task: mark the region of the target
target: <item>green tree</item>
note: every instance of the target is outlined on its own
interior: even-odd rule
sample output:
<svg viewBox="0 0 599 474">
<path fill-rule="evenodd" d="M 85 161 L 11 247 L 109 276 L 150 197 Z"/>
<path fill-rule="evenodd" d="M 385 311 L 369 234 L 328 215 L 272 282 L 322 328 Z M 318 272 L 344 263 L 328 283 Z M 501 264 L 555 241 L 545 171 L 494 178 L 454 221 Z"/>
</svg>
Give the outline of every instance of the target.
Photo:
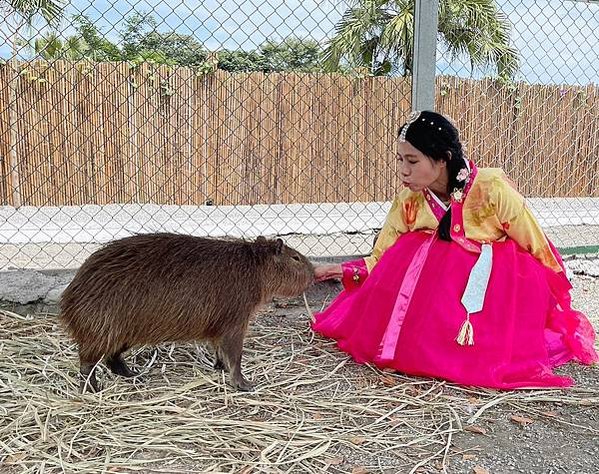
<svg viewBox="0 0 599 474">
<path fill-rule="evenodd" d="M 335 34 L 325 49 L 324 62 L 326 69 L 335 72 L 344 62 L 352 67 L 366 67 L 373 75 L 383 75 L 395 70 L 407 76 L 412 73 L 412 63 L 414 32 L 414 0 L 359 0 L 356 5 L 346 11 L 337 25 Z M 441 45 L 449 51 L 453 58 L 465 55 L 469 58 L 472 68 L 495 68 L 501 78 L 511 78 L 518 69 L 518 53 L 510 44 L 509 37 L 510 25 L 506 18 L 497 8 L 493 0 L 440 0 L 439 5 L 438 37 Z"/>
<path fill-rule="evenodd" d="M 207 52 L 199 42 L 193 36 L 189 35 L 180 34 L 173 32 L 162 33 L 157 31 L 152 31 L 140 38 L 139 50 L 142 54 L 150 52 L 159 54 L 163 57 L 165 62 L 187 66 L 193 66 L 203 64 L 207 57 Z"/>
<path fill-rule="evenodd" d="M 89 18 L 84 15 L 76 15 L 72 17 L 72 24 L 75 28 L 76 34 L 64 39 L 60 38 L 55 32 L 50 32 L 34 38 L 29 42 L 25 42 L 36 56 L 47 60 L 60 59 L 65 59 L 76 60 L 87 59 L 98 62 L 101 61 L 117 61 L 121 59 L 121 54 L 119 48 L 109 41 L 105 39 L 101 31 L 93 24 Z"/>
<path fill-rule="evenodd" d="M 157 32 L 157 22 L 151 14 L 136 12 L 126 18 L 124 26 L 120 32 L 121 42 L 121 55 L 123 60 L 142 61 L 150 61 L 158 63 L 173 64 L 192 66 L 201 65 L 207 59 L 207 52 L 199 41 L 191 35 L 181 34 L 174 32 Z"/>
<path fill-rule="evenodd" d="M 77 34 L 63 40 L 54 33 L 46 34 L 36 38 L 29 43 L 30 49 L 39 57 L 46 59 L 69 59 L 74 60 L 87 59 L 95 62 L 108 61 L 130 61 L 134 63 L 146 62 L 197 67 L 207 72 L 219 69 L 234 72 L 312 71 L 320 69 L 319 62 L 322 52 L 319 44 L 315 41 L 291 38 L 278 42 L 271 40 L 266 41 L 253 51 L 234 50 L 222 50 L 210 54 L 195 37 L 174 32 L 157 32 L 157 22 L 151 15 L 137 12 L 126 18 L 123 27 L 119 30 L 120 44 L 116 45 L 107 39 L 97 26 L 86 15 L 75 15 L 72 20 Z"/>
<path fill-rule="evenodd" d="M 114 44 L 105 38 L 104 34 L 99 29 L 86 15 L 75 15 L 72 19 L 72 23 L 76 30 L 77 34 L 66 41 L 78 42 L 80 49 L 80 58 L 86 58 L 95 61 L 117 61 L 121 59 L 121 54 L 119 48 Z"/>
<path fill-rule="evenodd" d="M 234 72 L 246 72 L 259 71 L 268 72 L 301 71 L 306 72 L 320 69 L 319 61 L 321 53 L 321 49 L 318 43 L 312 40 L 305 40 L 291 37 L 279 42 L 268 40 L 261 44 L 256 50 L 250 51 L 236 50 L 222 50 L 218 52 L 218 69 Z"/>
<path fill-rule="evenodd" d="M 263 71 L 267 69 L 267 66 L 263 56 L 258 51 L 246 51 L 240 50 L 236 51 L 226 50 L 222 50 L 217 53 L 219 69 L 231 72 L 244 72 Z"/>
<path fill-rule="evenodd" d="M 142 55 L 143 51 L 143 40 L 149 32 L 154 31 L 157 25 L 156 21 L 151 14 L 136 12 L 126 18 L 124 27 L 120 32 L 122 57 L 126 60 L 132 60 Z"/>
<path fill-rule="evenodd" d="M 290 37 L 280 42 L 269 40 L 263 43 L 259 48 L 259 52 L 262 57 L 265 64 L 264 70 L 268 72 L 281 71 L 299 71 L 308 72 L 320 69 L 319 61 L 321 52 L 320 45 L 315 41 Z"/>
</svg>

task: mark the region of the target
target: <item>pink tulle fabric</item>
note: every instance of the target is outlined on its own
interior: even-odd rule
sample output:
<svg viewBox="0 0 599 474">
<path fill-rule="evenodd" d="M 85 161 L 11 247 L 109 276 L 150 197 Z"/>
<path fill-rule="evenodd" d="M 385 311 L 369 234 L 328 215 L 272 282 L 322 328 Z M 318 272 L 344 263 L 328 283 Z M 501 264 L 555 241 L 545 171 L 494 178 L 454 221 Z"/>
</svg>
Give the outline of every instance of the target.
<svg viewBox="0 0 599 474">
<path fill-rule="evenodd" d="M 479 255 L 466 250 L 456 243 L 439 240 L 429 232 L 409 232 L 401 236 L 395 244 L 386 251 L 371 273 L 360 286 L 344 290 L 325 311 L 317 314 L 313 327 L 318 333 L 337 340 L 339 348 L 348 353 L 359 363 L 371 362 L 380 367 L 389 367 L 406 374 L 445 379 L 459 384 L 503 389 L 570 386 L 573 382 L 570 378 L 553 374 L 553 368 L 574 359 L 588 365 L 599 360 L 594 347 L 595 333 L 586 316 L 570 307 L 570 284 L 564 275 L 553 273 L 511 240 L 493 243 L 493 264 L 483 309 L 471 316 L 474 338 L 473 346 L 457 344 L 456 337 L 466 317 L 466 312 L 460 301 L 472 268 Z"/>
</svg>

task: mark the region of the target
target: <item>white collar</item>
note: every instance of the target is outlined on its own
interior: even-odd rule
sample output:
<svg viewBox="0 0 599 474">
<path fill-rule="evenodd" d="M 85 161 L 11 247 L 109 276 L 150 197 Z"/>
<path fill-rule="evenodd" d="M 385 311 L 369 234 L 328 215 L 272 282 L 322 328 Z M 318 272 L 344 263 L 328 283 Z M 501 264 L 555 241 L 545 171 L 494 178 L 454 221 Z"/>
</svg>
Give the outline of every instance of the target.
<svg viewBox="0 0 599 474">
<path fill-rule="evenodd" d="M 429 193 L 441 208 L 446 211 L 448 210 L 448 206 L 433 192 L 431 190 L 427 188 L 429 192 Z"/>
<path fill-rule="evenodd" d="M 448 205 L 447 205 L 433 192 L 428 188 L 427 189 L 430 194 L 437 203 L 443 210 L 447 211 L 448 209 Z M 469 163 L 467 159 L 465 158 L 464 159 L 465 164 L 469 174 L 471 172 L 471 168 Z"/>
</svg>

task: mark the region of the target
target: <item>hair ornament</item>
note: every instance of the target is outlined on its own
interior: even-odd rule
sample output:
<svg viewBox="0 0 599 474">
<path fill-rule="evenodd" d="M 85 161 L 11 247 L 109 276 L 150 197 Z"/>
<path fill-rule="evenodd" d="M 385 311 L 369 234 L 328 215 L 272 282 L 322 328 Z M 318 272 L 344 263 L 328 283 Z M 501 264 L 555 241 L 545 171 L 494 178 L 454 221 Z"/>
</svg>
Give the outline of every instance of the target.
<svg viewBox="0 0 599 474">
<path fill-rule="evenodd" d="M 421 112 L 419 111 L 413 111 L 409 115 L 405 125 L 400 134 L 399 139 L 400 142 L 405 142 L 406 140 L 406 136 L 409 126 L 417 120 L 420 116 Z"/>
</svg>

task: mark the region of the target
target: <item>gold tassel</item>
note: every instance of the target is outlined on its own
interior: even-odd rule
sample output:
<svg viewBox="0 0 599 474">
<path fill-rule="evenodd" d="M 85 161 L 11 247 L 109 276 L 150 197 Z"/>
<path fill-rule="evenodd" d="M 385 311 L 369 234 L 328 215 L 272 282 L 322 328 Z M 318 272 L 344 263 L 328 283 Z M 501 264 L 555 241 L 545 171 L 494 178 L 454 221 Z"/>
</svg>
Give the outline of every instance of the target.
<svg viewBox="0 0 599 474">
<path fill-rule="evenodd" d="M 458 335 L 455 341 L 462 346 L 467 345 L 471 346 L 474 345 L 473 332 L 473 327 L 470 321 L 470 316 L 471 315 L 467 314 L 467 318 L 462 325 Z"/>
</svg>

